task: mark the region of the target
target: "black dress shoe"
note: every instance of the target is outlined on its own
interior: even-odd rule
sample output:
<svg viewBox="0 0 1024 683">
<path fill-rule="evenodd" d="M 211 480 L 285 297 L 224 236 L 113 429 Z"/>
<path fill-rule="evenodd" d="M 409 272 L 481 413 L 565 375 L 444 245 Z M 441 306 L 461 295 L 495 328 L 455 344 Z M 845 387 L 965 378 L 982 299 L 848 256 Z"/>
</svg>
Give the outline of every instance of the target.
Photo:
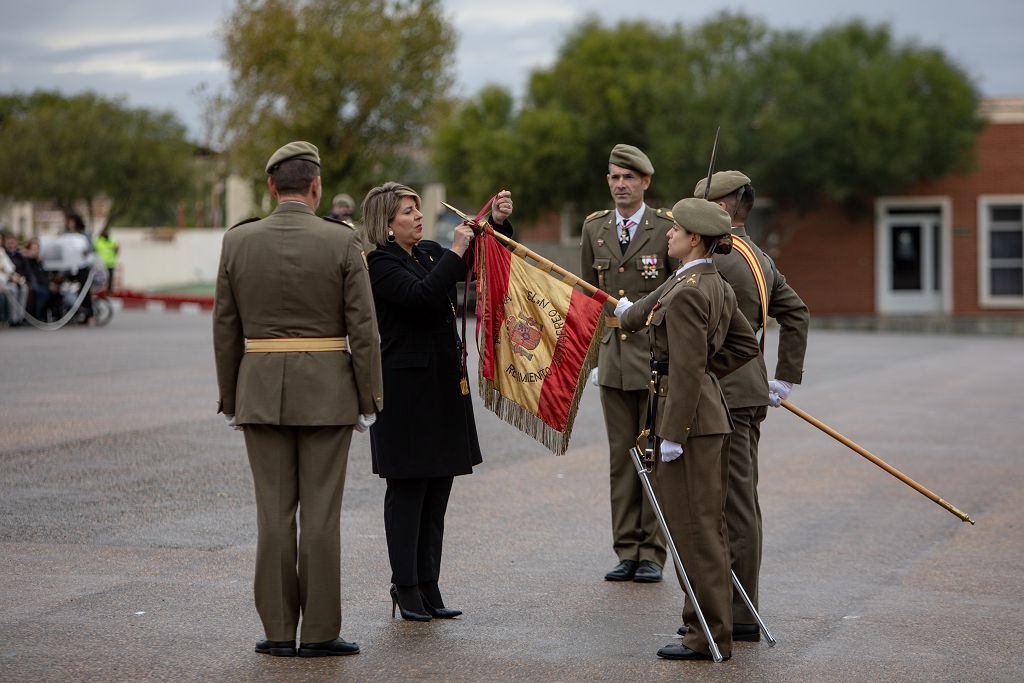
<svg viewBox="0 0 1024 683">
<path fill-rule="evenodd" d="M 605 580 L 612 581 L 627 581 L 632 580 L 637 570 L 638 562 L 634 560 L 621 560 L 616 567 L 605 575 Z"/>
<path fill-rule="evenodd" d="M 283 641 L 262 640 L 257 643 L 255 647 L 255 653 L 268 654 L 272 656 L 291 657 L 296 656 L 295 640 Z"/>
<path fill-rule="evenodd" d="M 662 581 L 662 570 L 658 565 L 651 561 L 647 560 L 641 560 L 633 576 L 633 581 L 641 583 L 654 583 Z"/>
<path fill-rule="evenodd" d="M 712 660 L 713 658 L 710 654 L 706 654 L 694 651 L 686 646 L 681 644 L 670 644 L 663 647 L 657 651 L 657 656 L 667 659 L 678 660 Z M 723 660 L 728 660 L 731 656 L 723 656 Z"/>
<path fill-rule="evenodd" d="M 732 640 L 737 641 L 742 641 L 759 642 L 761 638 L 759 625 L 755 624 L 733 624 Z"/>
<path fill-rule="evenodd" d="M 347 641 L 339 637 L 333 640 L 314 643 L 301 643 L 298 652 L 298 656 L 305 657 L 344 656 L 360 653 L 360 648 L 356 643 Z"/>
</svg>

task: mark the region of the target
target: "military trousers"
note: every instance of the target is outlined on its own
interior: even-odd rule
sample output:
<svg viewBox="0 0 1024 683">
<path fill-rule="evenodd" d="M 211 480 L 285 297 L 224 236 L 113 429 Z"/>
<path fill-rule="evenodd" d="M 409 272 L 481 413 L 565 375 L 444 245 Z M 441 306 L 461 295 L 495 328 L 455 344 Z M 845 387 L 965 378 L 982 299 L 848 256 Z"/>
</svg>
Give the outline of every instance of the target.
<svg viewBox="0 0 1024 683">
<path fill-rule="evenodd" d="M 646 424 L 649 391 L 623 390 L 601 386 L 601 399 L 609 445 L 611 518 L 614 550 L 619 560 L 651 561 L 661 567 L 665 564 L 666 552 L 656 517 L 644 491 L 629 452 L 636 444 L 637 436 Z"/>
<path fill-rule="evenodd" d="M 352 425 L 312 427 L 247 424 L 243 428 L 248 456 L 253 474 L 258 522 L 258 534 L 254 588 L 256 607 L 268 639 L 280 641 L 294 640 L 301 616 L 302 642 L 322 642 L 339 637 L 341 621 L 340 584 L 340 512 L 350 443 L 353 429 Z"/>
<path fill-rule="evenodd" d="M 681 643 L 695 651 L 710 655 L 710 648 L 693 607 L 694 598 L 698 603 L 723 658 L 731 655 L 732 637 L 732 590 L 728 541 L 724 514 L 726 493 L 728 485 L 728 463 L 727 452 L 729 437 L 725 435 L 692 436 L 687 440 L 683 455 L 670 463 L 656 462 L 654 472 L 654 488 L 694 593 L 684 604 L 682 619 L 689 628 Z M 686 590 L 680 575 L 680 587 Z"/>
<path fill-rule="evenodd" d="M 757 491 L 758 477 L 758 449 L 761 425 L 767 414 L 767 406 L 755 406 L 729 410 L 735 427 L 730 438 L 728 462 L 729 470 L 728 492 L 726 498 L 726 516 L 732 569 L 756 609 L 758 604 L 759 573 L 762 555 L 762 520 Z M 733 622 L 743 624 L 753 624 L 757 622 L 736 591 L 733 598 Z"/>
</svg>

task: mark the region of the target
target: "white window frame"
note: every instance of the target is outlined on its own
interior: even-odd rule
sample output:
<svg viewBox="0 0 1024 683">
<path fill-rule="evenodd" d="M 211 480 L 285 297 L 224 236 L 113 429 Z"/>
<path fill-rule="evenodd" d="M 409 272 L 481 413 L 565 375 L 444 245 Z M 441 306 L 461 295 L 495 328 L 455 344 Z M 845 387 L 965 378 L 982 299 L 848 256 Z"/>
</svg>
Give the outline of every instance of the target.
<svg viewBox="0 0 1024 683">
<path fill-rule="evenodd" d="M 978 275 L 979 307 L 984 308 L 1024 308 L 1024 296 L 996 295 L 991 295 L 990 279 L 989 232 L 989 210 L 992 205 L 1007 204 L 1020 204 L 1024 211 L 1024 195 L 979 195 L 977 202 Z"/>
<path fill-rule="evenodd" d="M 887 196 L 875 198 L 875 313 L 883 315 L 892 314 L 888 288 L 886 253 L 886 220 L 889 208 L 909 208 L 920 207 L 930 209 L 939 208 L 941 262 L 940 266 L 942 274 L 940 314 L 951 314 L 953 309 L 952 232 L 951 224 L 952 208 L 952 199 L 947 196 Z"/>
</svg>

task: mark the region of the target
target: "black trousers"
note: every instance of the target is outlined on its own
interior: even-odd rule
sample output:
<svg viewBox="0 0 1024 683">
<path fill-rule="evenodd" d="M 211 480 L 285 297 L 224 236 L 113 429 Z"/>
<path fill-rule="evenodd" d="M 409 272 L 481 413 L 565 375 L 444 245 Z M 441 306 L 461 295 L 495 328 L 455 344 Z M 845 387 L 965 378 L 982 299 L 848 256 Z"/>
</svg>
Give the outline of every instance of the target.
<svg viewBox="0 0 1024 683">
<path fill-rule="evenodd" d="M 445 514 L 454 477 L 445 477 L 404 479 L 388 478 L 384 506 L 384 518 L 389 557 L 392 570 L 391 582 L 402 587 L 437 582 L 440 572 Z"/>
</svg>

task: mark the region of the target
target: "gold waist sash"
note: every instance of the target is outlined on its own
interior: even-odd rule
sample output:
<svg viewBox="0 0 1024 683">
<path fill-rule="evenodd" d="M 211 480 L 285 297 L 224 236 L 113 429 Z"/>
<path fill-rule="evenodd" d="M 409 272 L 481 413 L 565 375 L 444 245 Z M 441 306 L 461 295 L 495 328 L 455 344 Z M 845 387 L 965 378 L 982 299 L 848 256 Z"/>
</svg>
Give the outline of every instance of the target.
<svg viewBox="0 0 1024 683">
<path fill-rule="evenodd" d="M 344 351 L 346 347 L 345 337 L 333 337 L 311 338 L 296 337 L 290 338 L 245 339 L 246 353 L 303 352 L 331 352 Z"/>
<path fill-rule="evenodd" d="M 606 328 L 620 328 L 621 326 L 619 319 L 617 317 L 609 315 L 605 317 L 604 323 Z"/>
</svg>

